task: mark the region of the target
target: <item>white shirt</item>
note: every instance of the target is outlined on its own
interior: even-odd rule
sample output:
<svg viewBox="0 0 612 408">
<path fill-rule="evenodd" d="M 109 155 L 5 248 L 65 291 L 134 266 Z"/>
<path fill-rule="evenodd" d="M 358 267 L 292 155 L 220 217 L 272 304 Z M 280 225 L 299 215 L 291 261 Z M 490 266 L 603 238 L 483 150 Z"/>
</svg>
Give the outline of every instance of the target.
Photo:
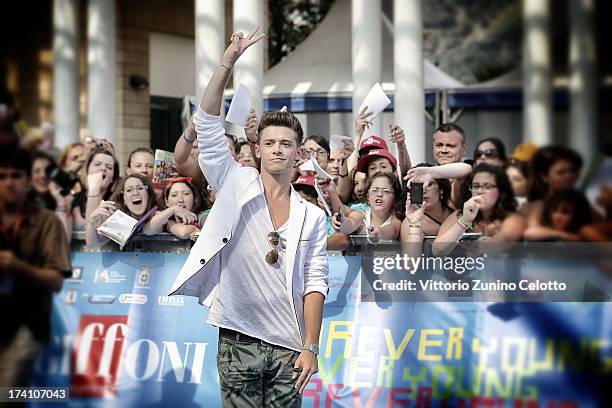
<svg viewBox="0 0 612 408">
<path fill-rule="evenodd" d="M 279 254 L 279 260 L 273 265 L 269 265 L 264 258 L 273 247 L 267 239 L 268 233 L 274 230 L 264 196 L 258 196 L 244 205 L 234 235 L 221 255 L 221 264 L 222 272 L 220 276 L 219 289 L 214 298 L 209 314 L 208 323 L 237 331 L 270 343 L 298 351 L 303 349 L 297 321 L 292 305 L 292 301 L 287 294 L 287 286 L 284 261 L 287 236 L 287 222 L 279 228 L 280 243 L 276 248 Z"/>
</svg>

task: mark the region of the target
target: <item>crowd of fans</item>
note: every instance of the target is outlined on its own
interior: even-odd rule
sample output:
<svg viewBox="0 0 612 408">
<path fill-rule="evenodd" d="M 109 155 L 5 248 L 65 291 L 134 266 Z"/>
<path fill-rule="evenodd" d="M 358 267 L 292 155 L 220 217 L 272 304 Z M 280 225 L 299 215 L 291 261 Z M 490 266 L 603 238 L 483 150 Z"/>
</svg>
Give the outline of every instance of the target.
<svg viewBox="0 0 612 408">
<path fill-rule="evenodd" d="M 398 125 L 391 125 L 387 134 L 362 138 L 371 123 L 367 107 L 357 116 L 352 140 L 344 140 L 341 148 L 331 149 L 327 137 L 312 134 L 304 141 L 301 158 L 294 165 L 293 188 L 306 200 L 328 211 L 328 250 L 343 250 L 350 246 L 349 235 L 362 235 L 373 243 L 385 240 L 419 243 L 427 237 L 434 239 L 433 253 L 449 253 L 466 234 L 491 242 L 538 241 L 609 241 L 612 229 L 611 187 L 602 188 L 596 203 L 589 203 L 584 193 L 576 188 L 584 165 L 580 155 L 567 147 L 520 144 L 510 153 L 502 141 L 496 138 L 484 138 L 477 143 L 471 156 L 465 133 L 460 126 L 450 123 L 439 126 L 432 135 L 434 163 L 412 164 L 404 132 Z M 75 230 L 85 230 L 86 245 L 95 249 L 109 241 L 97 232 L 97 228 L 118 209 L 137 219 L 148 217 L 138 232 L 149 235 L 168 232 L 182 239 L 196 240 L 215 198 L 198 165 L 197 135 L 191 121 L 175 145 L 174 158 L 180 177 L 165 180 L 165 189 L 155 189 L 151 181 L 154 169 L 154 152 L 148 147 L 136 148 L 129 156 L 123 178 L 113 145 L 106 140 L 89 137 L 81 143 L 71 143 L 52 157 L 47 138 L 17 137 L 9 116 L 4 115 L 3 140 L 12 145 L 19 143 L 31 152 L 31 199 L 37 207 L 53 210 L 62 223 L 69 239 Z M 234 158 L 243 166 L 259 167 L 256 145 L 247 141 L 257 139 L 257 117 L 252 109 L 245 127 L 248 140 L 239 140 L 227 133 L 228 146 Z M 323 178 L 310 171 L 302 171 L 299 167 L 309 159 L 315 160 L 332 178 Z M 53 134 L 48 127 L 33 134 Z M 420 188 L 417 197 L 410 194 L 418 183 Z"/>
</svg>

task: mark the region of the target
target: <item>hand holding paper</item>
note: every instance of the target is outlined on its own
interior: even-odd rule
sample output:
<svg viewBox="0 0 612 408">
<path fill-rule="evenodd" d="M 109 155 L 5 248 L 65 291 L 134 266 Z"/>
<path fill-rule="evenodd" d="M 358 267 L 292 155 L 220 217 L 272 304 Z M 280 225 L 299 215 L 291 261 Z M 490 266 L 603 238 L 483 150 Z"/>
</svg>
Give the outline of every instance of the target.
<svg viewBox="0 0 612 408">
<path fill-rule="evenodd" d="M 367 106 L 369 112 L 371 112 L 371 116 L 367 117 L 370 122 L 379 115 L 387 106 L 391 104 L 391 100 L 387 97 L 379 83 L 376 83 L 370 90 L 364 100 L 359 109 L 360 112 Z"/>
<path fill-rule="evenodd" d="M 252 97 L 250 90 L 241 82 L 236 89 L 225 120 L 244 128 L 246 126 L 250 108 L 252 105 L 251 101 Z"/>
<path fill-rule="evenodd" d="M 316 172 L 319 177 L 320 178 L 324 180 L 327 179 L 332 179 L 332 178 L 328 173 L 323 170 L 315 160 L 311 158 L 300 166 L 299 169 L 302 171 L 312 171 Z"/>
</svg>

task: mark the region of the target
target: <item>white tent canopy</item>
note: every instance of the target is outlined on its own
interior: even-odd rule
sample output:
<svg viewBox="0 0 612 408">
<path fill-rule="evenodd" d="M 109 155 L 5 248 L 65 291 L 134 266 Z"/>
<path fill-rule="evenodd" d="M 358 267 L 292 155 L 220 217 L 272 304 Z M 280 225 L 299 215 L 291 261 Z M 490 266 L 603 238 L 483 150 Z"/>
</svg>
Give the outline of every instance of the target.
<svg viewBox="0 0 612 408">
<path fill-rule="evenodd" d="M 264 74 L 264 84 L 263 91 L 264 97 L 279 96 L 301 96 L 305 95 L 330 96 L 351 96 L 353 92 L 351 61 L 351 8 L 350 0 L 337 0 L 322 22 L 293 52 Z M 460 88 L 465 85 L 424 59 L 424 84 L 426 90 Z M 393 94 L 395 90 L 393 74 L 393 37 L 388 25 L 383 30 L 383 66 L 382 81 L 383 89 L 388 93 Z"/>
</svg>

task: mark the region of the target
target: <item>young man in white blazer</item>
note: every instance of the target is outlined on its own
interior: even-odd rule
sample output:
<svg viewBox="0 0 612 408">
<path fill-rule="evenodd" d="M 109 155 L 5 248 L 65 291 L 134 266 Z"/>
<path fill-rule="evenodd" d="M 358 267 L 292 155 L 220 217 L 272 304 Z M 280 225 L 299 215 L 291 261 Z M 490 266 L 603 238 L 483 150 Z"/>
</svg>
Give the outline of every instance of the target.
<svg viewBox="0 0 612 408">
<path fill-rule="evenodd" d="M 171 294 L 198 296 L 201 304 L 210 308 L 208 322 L 219 327 L 218 367 L 223 406 L 300 406 L 302 392 L 312 375 L 317 372 L 318 342 L 322 320 L 323 303 L 328 290 L 327 282 L 326 221 L 323 211 L 300 197 L 291 186 L 292 167 L 300 152 L 303 133 L 299 120 L 289 112 L 272 112 L 263 114 L 259 125 L 255 151 L 261 162 L 261 175 L 252 167 L 242 167 L 230 156 L 219 116 L 224 88 L 238 59 L 247 48 L 264 38 L 264 34 L 257 35 L 258 26 L 246 37 L 241 33 L 234 33 L 220 63 L 207 87 L 194 120 L 198 141 L 198 161 L 204 175 L 218 196 L 197 241 L 173 286 Z"/>
</svg>

